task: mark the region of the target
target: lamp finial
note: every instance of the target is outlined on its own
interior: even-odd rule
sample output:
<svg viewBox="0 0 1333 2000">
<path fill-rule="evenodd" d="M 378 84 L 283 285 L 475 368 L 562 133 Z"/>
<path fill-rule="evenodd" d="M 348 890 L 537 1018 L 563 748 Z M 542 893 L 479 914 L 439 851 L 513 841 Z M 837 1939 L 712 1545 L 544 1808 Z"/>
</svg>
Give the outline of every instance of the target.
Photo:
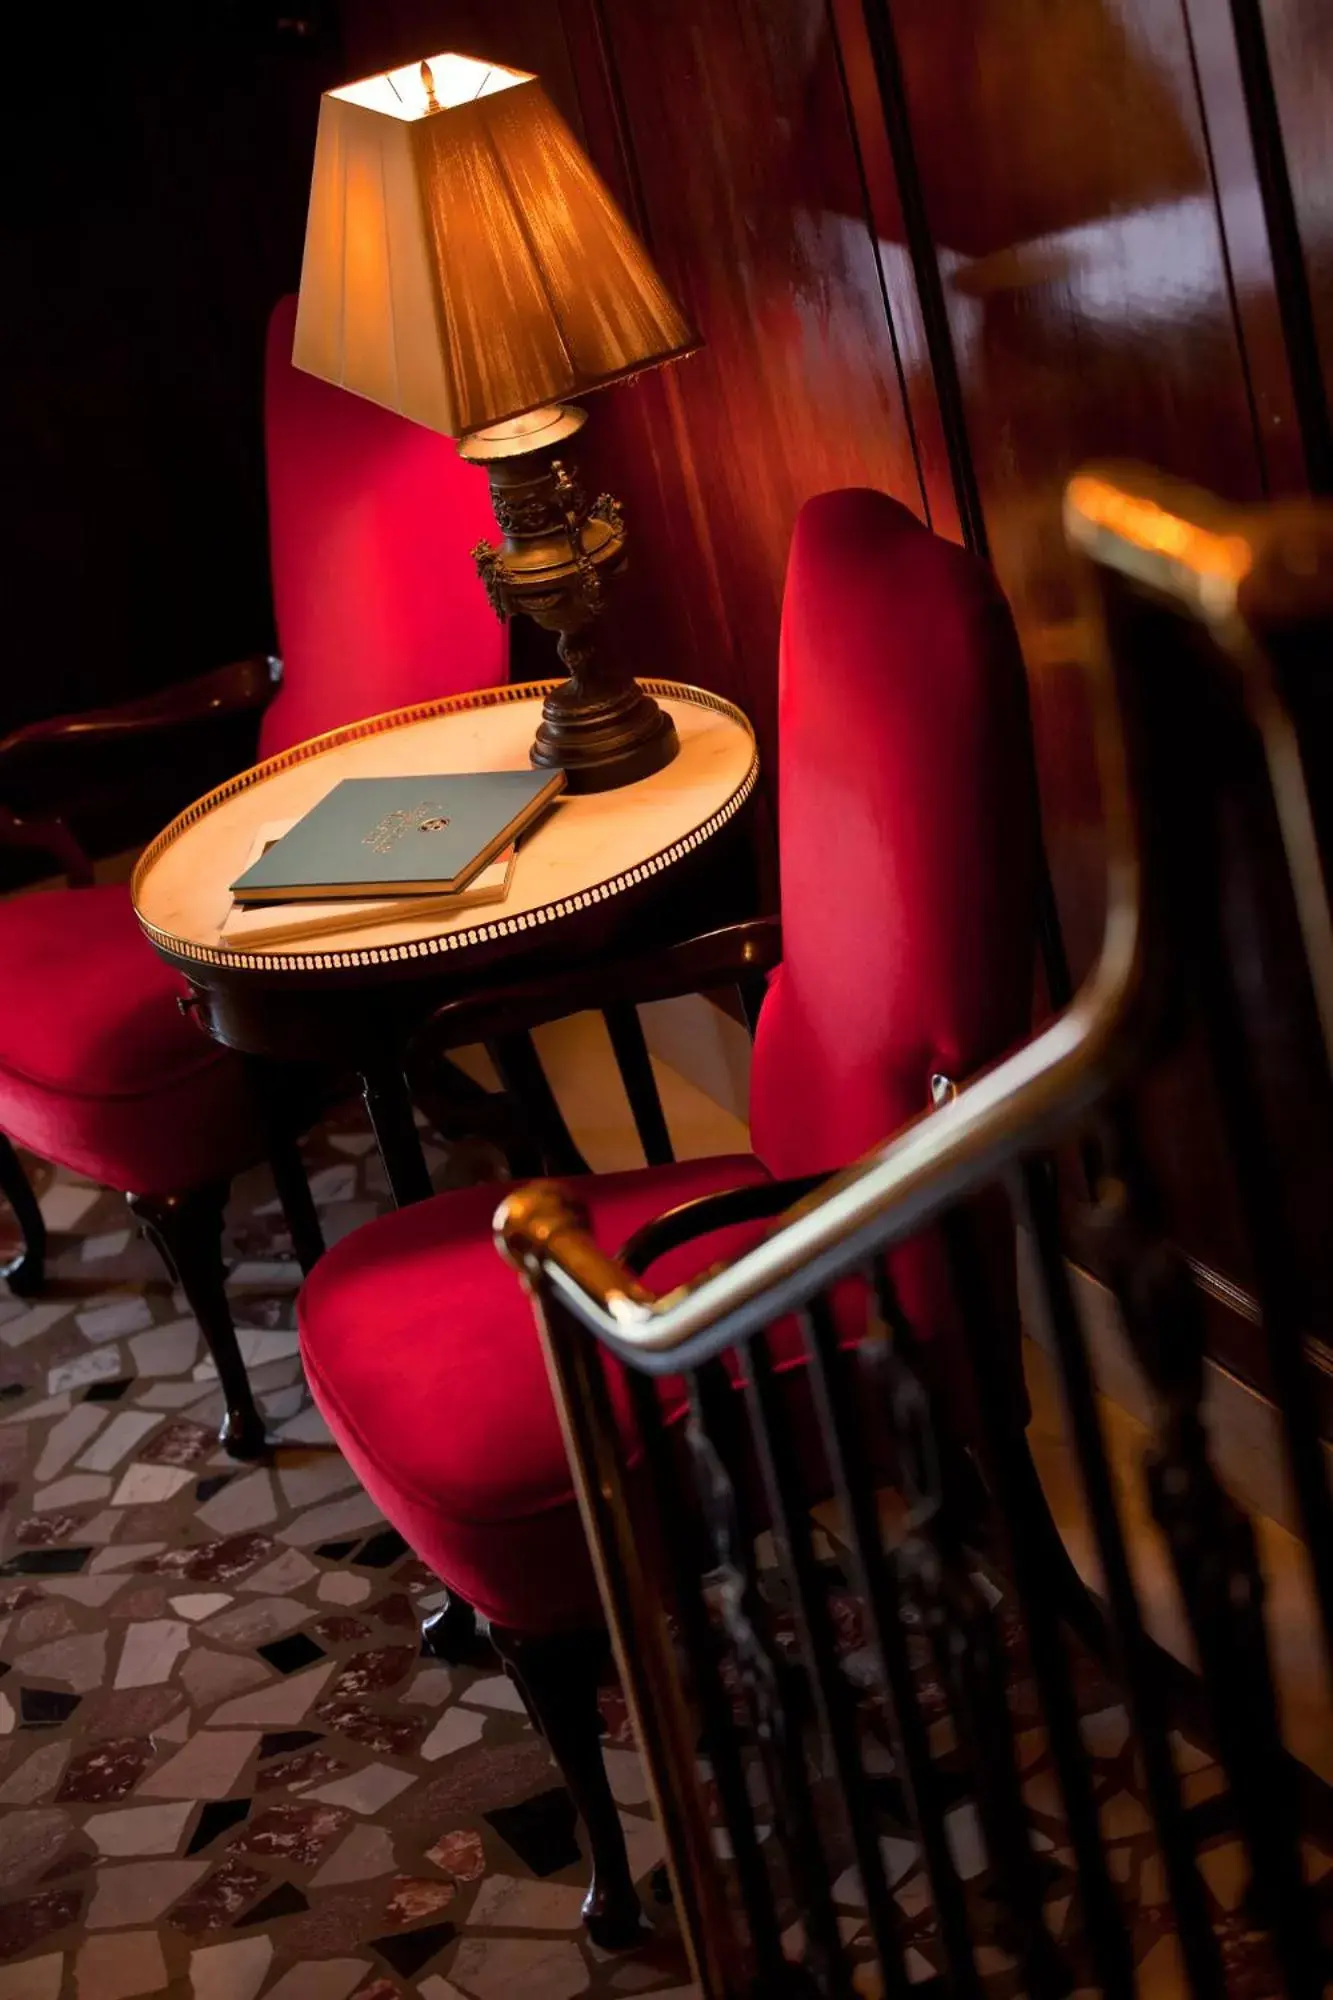
<svg viewBox="0 0 1333 2000">
<path fill-rule="evenodd" d="M 434 78 L 429 62 L 423 58 L 420 65 L 421 80 L 426 94 L 428 113 L 438 112 L 441 108 L 437 97 Z"/>
</svg>

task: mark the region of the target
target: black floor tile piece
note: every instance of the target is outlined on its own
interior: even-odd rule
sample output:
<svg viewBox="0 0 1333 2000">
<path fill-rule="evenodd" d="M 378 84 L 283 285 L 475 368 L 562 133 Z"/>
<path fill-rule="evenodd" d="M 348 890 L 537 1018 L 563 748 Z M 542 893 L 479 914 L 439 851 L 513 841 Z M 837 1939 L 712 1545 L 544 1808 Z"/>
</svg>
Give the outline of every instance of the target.
<svg viewBox="0 0 1333 2000">
<path fill-rule="evenodd" d="M 355 1539 L 349 1540 L 333 1541 L 317 1546 L 314 1553 L 319 1557 L 331 1560 L 340 1560 L 348 1555 L 356 1545 Z"/>
<path fill-rule="evenodd" d="M 299 1632 L 257 1648 L 260 1657 L 266 1660 L 282 1674 L 287 1675 L 326 1657 L 325 1650 L 306 1634 Z"/>
<path fill-rule="evenodd" d="M 87 1390 L 82 1400 L 96 1403 L 118 1401 L 132 1385 L 132 1378 L 124 1378 L 118 1380 L 94 1383 Z"/>
<path fill-rule="evenodd" d="M 258 1755 L 260 1761 L 307 1747 L 323 1739 L 322 1733 L 311 1730 L 296 1729 L 264 1733 L 260 1741 Z"/>
<path fill-rule="evenodd" d="M 222 1473 L 201 1478 L 197 1483 L 195 1496 L 198 1503 L 202 1504 L 214 1496 L 230 1483 L 234 1475 L 230 1473 Z"/>
<path fill-rule="evenodd" d="M 457 1936 L 456 1927 L 448 1922 L 410 1932 L 390 1935 L 373 1941 L 372 1947 L 405 1979 L 410 1979 Z"/>
<path fill-rule="evenodd" d="M 244 1819 L 249 1812 L 252 1800 L 211 1800 L 205 1803 L 191 1841 L 185 1851 L 187 1855 L 192 1855 L 207 1846 L 224 1832 Z"/>
<path fill-rule="evenodd" d="M 394 1529 L 384 1529 L 365 1541 L 355 1559 L 357 1565 L 379 1569 L 388 1568 L 407 1552 L 408 1546 L 402 1536 Z"/>
<path fill-rule="evenodd" d="M 20 1382 L 11 1382 L 0 1385 L 0 1400 L 12 1400 L 22 1396 L 25 1392 L 27 1385 Z"/>
<path fill-rule="evenodd" d="M 239 1922 L 246 1928 L 275 1921 L 282 1917 L 307 1911 L 310 1906 L 306 1897 L 292 1883 L 282 1883 L 267 1897 L 247 1913 Z"/>
<path fill-rule="evenodd" d="M 579 1861 L 580 1851 L 575 1834 L 576 1814 L 573 1800 L 563 1787 L 556 1787 L 513 1806 L 496 1809 L 483 1815 L 489 1824 L 537 1877 L 546 1877 Z"/>
<path fill-rule="evenodd" d="M 38 1548 L 23 1550 L 0 1564 L 0 1576 L 73 1574 L 82 1570 L 92 1552 L 89 1546 Z"/>
<path fill-rule="evenodd" d="M 79 1706 L 82 1696 L 44 1689 L 25 1688 L 20 1691 L 20 1726 L 27 1728 L 53 1727 L 67 1720 Z"/>
</svg>

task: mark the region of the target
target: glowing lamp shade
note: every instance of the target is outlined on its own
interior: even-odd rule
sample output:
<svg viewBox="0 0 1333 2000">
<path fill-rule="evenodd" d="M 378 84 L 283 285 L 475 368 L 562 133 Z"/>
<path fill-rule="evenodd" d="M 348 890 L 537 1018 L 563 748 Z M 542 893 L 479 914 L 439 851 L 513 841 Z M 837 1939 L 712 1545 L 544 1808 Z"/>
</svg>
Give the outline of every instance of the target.
<svg viewBox="0 0 1333 2000">
<path fill-rule="evenodd" d="M 321 103 L 293 356 L 296 365 L 442 433 L 459 437 L 686 353 L 698 344 L 625 219 L 535 77 L 452 53 L 327 92 Z"/>
</svg>

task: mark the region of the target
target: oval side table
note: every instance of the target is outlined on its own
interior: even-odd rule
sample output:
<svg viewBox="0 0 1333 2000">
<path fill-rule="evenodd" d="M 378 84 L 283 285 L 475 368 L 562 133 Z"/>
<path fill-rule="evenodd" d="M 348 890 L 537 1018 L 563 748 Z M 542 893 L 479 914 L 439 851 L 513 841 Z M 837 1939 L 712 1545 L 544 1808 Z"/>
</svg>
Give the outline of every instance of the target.
<svg viewBox="0 0 1333 2000">
<path fill-rule="evenodd" d="M 401 1205 L 431 1192 L 402 1067 L 405 1040 L 436 1006 L 476 988 L 618 947 L 738 814 L 757 784 L 758 764 L 753 730 L 741 712 L 717 695 L 668 682 L 642 683 L 670 713 L 680 738 L 680 755 L 665 769 L 618 791 L 561 797 L 521 847 L 506 902 L 442 918 L 406 918 L 246 954 L 221 947 L 217 932 L 232 903 L 228 886 L 242 870 L 261 826 L 299 817 L 344 777 L 429 775 L 525 768 L 548 682 L 518 684 L 447 698 L 370 718 L 295 746 L 240 774 L 189 807 L 148 846 L 136 867 L 131 888 L 139 921 L 152 945 L 189 980 L 199 1022 L 219 1040 L 247 1054 L 284 1061 L 340 1063 L 358 1072 L 394 1199 Z"/>
</svg>

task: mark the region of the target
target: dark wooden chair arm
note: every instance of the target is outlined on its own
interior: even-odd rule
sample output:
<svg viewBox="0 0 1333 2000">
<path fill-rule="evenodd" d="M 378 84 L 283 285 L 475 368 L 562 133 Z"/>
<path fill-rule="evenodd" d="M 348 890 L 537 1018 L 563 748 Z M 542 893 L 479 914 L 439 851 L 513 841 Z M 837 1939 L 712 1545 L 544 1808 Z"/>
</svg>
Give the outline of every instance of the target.
<svg viewBox="0 0 1333 2000">
<path fill-rule="evenodd" d="M 58 863 L 71 888 L 88 887 L 93 881 L 93 865 L 68 825 L 57 816 L 20 816 L 0 804 L 0 847 L 22 848 L 46 853 Z"/>
<path fill-rule="evenodd" d="M 726 927 L 653 952 L 598 960 L 473 994 L 439 1008 L 418 1033 L 417 1047 L 446 1049 L 476 1042 L 490 1042 L 581 1011 L 637 1004 L 756 981 L 778 964 L 782 950 L 779 918 L 765 917 Z"/>
<path fill-rule="evenodd" d="M 198 726 L 264 708 L 274 693 L 280 677 L 280 662 L 258 654 L 241 659 L 180 684 L 122 704 L 46 718 L 24 725 L 0 740 L 0 768 L 29 754 L 90 747 L 148 734 Z"/>
<path fill-rule="evenodd" d="M 712 1192 L 691 1200 L 643 1225 L 617 1252 L 617 1260 L 640 1277 L 663 1256 L 698 1237 L 741 1223 L 774 1218 L 822 1185 L 831 1175 L 820 1174 Z"/>
</svg>

